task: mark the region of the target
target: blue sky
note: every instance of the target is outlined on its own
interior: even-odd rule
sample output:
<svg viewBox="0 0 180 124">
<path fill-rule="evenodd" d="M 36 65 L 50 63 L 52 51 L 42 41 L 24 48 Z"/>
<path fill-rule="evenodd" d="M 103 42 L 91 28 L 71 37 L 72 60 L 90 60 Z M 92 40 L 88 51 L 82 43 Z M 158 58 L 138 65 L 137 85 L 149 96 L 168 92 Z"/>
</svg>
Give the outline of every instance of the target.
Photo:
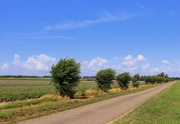
<svg viewBox="0 0 180 124">
<path fill-rule="evenodd" d="M 6 75 L 10 74 L 17 75 L 48 75 L 52 64 L 56 64 L 61 59 L 67 57 L 74 58 L 81 63 L 81 75 L 95 75 L 100 69 L 111 68 L 116 69 L 117 73 L 128 72 L 132 74 L 139 73 L 142 75 L 154 75 L 163 72 L 167 73 L 170 76 L 180 76 L 180 59 L 179 55 L 180 37 L 180 0 L 135 0 L 67 0 L 33 0 L 29 1 L 19 0 L 5 0 L 0 2 L 0 75 Z"/>
</svg>

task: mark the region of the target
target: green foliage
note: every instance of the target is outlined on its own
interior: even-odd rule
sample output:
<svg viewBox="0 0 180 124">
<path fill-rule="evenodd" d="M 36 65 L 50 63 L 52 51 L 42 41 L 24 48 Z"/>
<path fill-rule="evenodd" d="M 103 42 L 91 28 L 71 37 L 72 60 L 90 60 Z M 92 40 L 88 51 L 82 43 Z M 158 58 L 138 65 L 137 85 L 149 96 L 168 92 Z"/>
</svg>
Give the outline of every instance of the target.
<svg viewBox="0 0 180 124">
<path fill-rule="evenodd" d="M 156 80 L 155 81 L 155 76 L 147 76 L 145 79 L 145 83 L 148 84 L 155 84 Z"/>
<path fill-rule="evenodd" d="M 125 89 L 129 87 L 128 86 L 130 80 L 130 76 L 128 72 L 124 72 L 124 73 L 117 75 L 117 79 L 119 86 L 121 89 Z"/>
<path fill-rule="evenodd" d="M 73 59 L 72 59 L 64 58 L 66 59 L 62 59 L 54 66 L 52 66 L 51 75 L 52 73 L 51 79 L 52 77 L 52 81 L 57 90 L 59 91 L 60 95 L 64 97 L 65 96 L 69 96 L 67 97 L 73 98 L 75 93 L 75 87 L 78 85 L 80 77 L 79 75 L 80 71 L 80 63 L 75 63 L 77 62 Z"/>
<path fill-rule="evenodd" d="M 115 70 L 111 69 L 103 69 L 105 70 L 101 70 L 97 72 L 96 76 L 96 80 L 98 87 L 98 89 L 102 90 L 106 92 L 107 91 L 110 89 L 111 89 L 111 84 L 114 82 L 112 81 L 115 77 L 115 73 L 116 74 Z"/>
<path fill-rule="evenodd" d="M 140 82 L 136 82 L 140 79 L 140 75 L 138 73 L 134 75 L 132 79 L 133 87 L 134 87 L 138 88 L 140 84 Z"/>
<path fill-rule="evenodd" d="M 138 73 L 134 75 L 132 79 L 132 82 L 137 82 L 139 80 L 140 76 Z"/>
<path fill-rule="evenodd" d="M 166 73 L 166 75 L 162 72 L 163 73 L 156 75 L 158 76 L 154 75 L 156 76 L 147 76 L 145 79 L 145 83 L 148 84 L 152 84 L 166 82 L 172 81 L 174 80 L 170 78 L 166 78 L 168 77 Z"/>
<path fill-rule="evenodd" d="M 133 82 L 133 87 L 139 88 L 138 87 L 140 86 L 140 82 Z"/>
</svg>

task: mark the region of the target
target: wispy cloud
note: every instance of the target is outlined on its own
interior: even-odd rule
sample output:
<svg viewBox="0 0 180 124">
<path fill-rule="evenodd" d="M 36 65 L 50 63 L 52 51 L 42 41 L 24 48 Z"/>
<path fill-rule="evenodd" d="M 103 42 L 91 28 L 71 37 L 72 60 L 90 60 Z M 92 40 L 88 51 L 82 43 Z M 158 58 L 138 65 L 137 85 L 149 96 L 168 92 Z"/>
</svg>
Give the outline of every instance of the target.
<svg viewBox="0 0 180 124">
<path fill-rule="evenodd" d="M 11 35 L 22 36 L 30 38 L 39 39 L 49 39 L 51 38 L 56 39 L 54 38 L 59 39 L 75 39 L 75 37 L 66 36 L 62 36 L 54 35 L 53 34 L 48 32 L 42 32 L 44 31 L 40 32 L 34 32 L 26 33 L 12 32 L 7 32 L 7 34 Z"/>
<path fill-rule="evenodd" d="M 77 39 L 75 37 L 71 37 L 61 36 L 35 36 L 37 37 L 33 37 L 31 38 L 40 39 L 46 39 L 53 38 L 56 39 L 54 38 L 61 39 Z"/>
<path fill-rule="evenodd" d="M 93 24 L 104 23 L 112 21 L 125 20 L 127 20 L 133 17 L 132 15 L 126 14 L 121 14 L 123 13 L 116 15 L 118 16 L 113 16 L 112 14 L 108 13 L 106 13 L 105 16 L 98 18 L 100 19 L 93 20 L 89 20 L 78 22 L 70 21 L 66 23 L 53 25 L 49 25 L 45 27 L 45 30 L 58 30 L 62 31 L 60 30 L 71 29 L 85 27 Z"/>
</svg>

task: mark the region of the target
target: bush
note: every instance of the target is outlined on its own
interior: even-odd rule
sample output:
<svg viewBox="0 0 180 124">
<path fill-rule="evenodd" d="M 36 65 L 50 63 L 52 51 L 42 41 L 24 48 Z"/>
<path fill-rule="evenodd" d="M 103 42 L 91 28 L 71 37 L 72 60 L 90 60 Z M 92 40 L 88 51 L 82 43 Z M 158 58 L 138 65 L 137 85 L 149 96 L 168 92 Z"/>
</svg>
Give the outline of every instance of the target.
<svg viewBox="0 0 180 124">
<path fill-rule="evenodd" d="M 98 89 L 102 90 L 106 92 L 110 89 L 111 89 L 111 84 L 114 82 L 112 81 L 115 77 L 115 73 L 116 74 L 115 70 L 111 69 L 103 69 L 105 70 L 101 70 L 97 72 L 96 76 L 95 76 L 98 87 Z"/>
<path fill-rule="evenodd" d="M 145 84 L 149 84 L 149 83 L 153 85 L 154 84 L 155 84 L 157 80 L 156 81 L 156 76 L 147 76 L 145 79 Z"/>
<path fill-rule="evenodd" d="M 124 72 L 124 73 L 117 75 L 117 79 L 119 86 L 121 89 L 125 89 L 129 87 L 128 86 L 130 80 L 130 76 L 128 72 Z"/>
<path fill-rule="evenodd" d="M 75 88 L 78 84 L 80 77 L 79 75 L 80 71 L 80 64 L 78 63 L 73 59 L 72 59 L 64 58 L 66 59 L 62 59 L 54 66 L 52 66 L 52 69 L 50 73 L 52 74 L 51 79 L 52 77 L 52 81 L 56 89 L 59 91 L 60 95 L 64 97 L 65 96 L 69 96 L 67 97 L 73 98 L 75 93 Z"/>
<path fill-rule="evenodd" d="M 139 88 L 138 87 L 140 86 L 140 82 L 133 82 L 133 87 Z"/>
</svg>

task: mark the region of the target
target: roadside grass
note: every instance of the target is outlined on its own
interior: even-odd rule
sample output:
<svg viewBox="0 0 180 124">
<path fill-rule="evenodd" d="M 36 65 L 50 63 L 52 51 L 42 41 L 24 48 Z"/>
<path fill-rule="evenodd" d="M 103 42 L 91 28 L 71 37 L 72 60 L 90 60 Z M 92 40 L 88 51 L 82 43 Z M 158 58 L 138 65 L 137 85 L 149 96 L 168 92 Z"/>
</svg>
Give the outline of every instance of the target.
<svg viewBox="0 0 180 124">
<path fill-rule="evenodd" d="M 34 105 L 39 104 L 44 102 L 53 101 L 58 101 L 58 98 L 46 98 L 42 99 L 37 99 L 29 101 L 15 102 L 13 102 L 9 104 L 2 106 L 0 106 L 0 110 L 12 108 L 16 108 L 26 106 Z"/>
<path fill-rule="evenodd" d="M 116 121 L 112 124 L 180 124 L 180 81 L 179 81 L 173 85 L 166 90 L 162 92 L 158 95 L 152 98 L 129 113 L 122 117 L 121 117 Z"/>
<path fill-rule="evenodd" d="M 123 95 L 141 91 L 147 89 L 157 86 L 161 85 L 162 84 L 150 85 L 141 85 L 141 87 L 137 89 L 135 88 L 131 88 L 128 90 L 124 90 L 116 92 L 110 92 L 110 91 L 107 93 L 103 92 L 99 92 L 94 85 L 95 82 L 91 82 L 89 85 L 89 87 L 84 88 L 89 90 L 85 90 L 85 98 L 82 94 L 80 90 L 77 92 L 80 92 L 79 95 L 76 96 L 75 99 L 70 99 L 66 98 L 58 97 L 58 95 L 54 95 L 53 97 L 50 95 L 45 95 L 38 99 L 27 100 L 11 102 L 8 103 L 0 106 L 0 123 L 16 123 L 16 122 L 28 119 L 37 117 L 54 113 L 70 109 L 74 108 L 93 103 L 107 99 L 112 98 Z M 86 91 L 91 91 L 91 90 L 95 92 L 91 94 L 87 94 L 88 92 Z M 84 85 L 82 81 L 82 88 L 83 86 Z M 90 88 L 91 86 L 91 89 L 87 89 Z M 88 82 L 83 82 L 86 83 Z"/>
</svg>

